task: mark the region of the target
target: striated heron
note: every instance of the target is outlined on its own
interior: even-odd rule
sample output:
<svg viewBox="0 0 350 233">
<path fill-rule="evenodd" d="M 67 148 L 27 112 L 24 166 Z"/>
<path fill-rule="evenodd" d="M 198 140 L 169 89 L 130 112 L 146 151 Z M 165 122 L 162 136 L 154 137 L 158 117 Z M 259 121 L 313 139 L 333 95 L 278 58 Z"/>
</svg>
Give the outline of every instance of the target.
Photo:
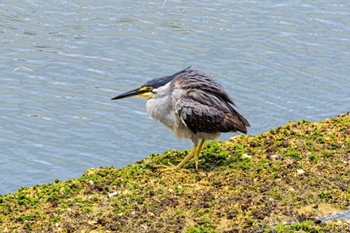
<svg viewBox="0 0 350 233">
<path fill-rule="evenodd" d="M 174 169 L 180 169 L 194 156 L 196 170 L 198 170 L 198 162 L 200 153 L 205 140 L 212 140 L 216 139 L 224 132 L 232 132 L 239 131 L 243 133 L 247 133 L 247 127 L 250 127 L 250 123 L 232 107 L 236 106 L 220 84 L 219 84 L 212 78 L 207 75 L 189 67 L 172 75 L 154 79 L 147 82 L 140 87 L 117 96 L 111 99 L 114 100 L 134 96 L 147 98 L 146 107 L 147 111 L 153 118 L 162 123 L 173 131 L 178 138 L 188 138 L 192 140 L 194 146 L 190 153 L 176 166 L 173 166 Z"/>
</svg>

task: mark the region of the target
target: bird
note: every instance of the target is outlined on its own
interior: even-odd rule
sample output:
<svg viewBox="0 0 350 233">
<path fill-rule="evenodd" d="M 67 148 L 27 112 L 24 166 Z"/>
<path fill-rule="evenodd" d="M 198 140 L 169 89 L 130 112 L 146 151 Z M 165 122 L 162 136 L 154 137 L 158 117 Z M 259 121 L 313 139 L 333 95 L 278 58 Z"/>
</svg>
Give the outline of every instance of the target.
<svg viewBox="0 0 350 233">
<path fill-rule="evenodd" d="M 146 110 L 154 119 L 162 123 L 175 133 L 179 139 L 189 138 L 194 144 L 192 149 L 182 161 L 176 165 L 170 164 L 166 167 L 173 169 L 182 169 L 189 161 L 193 156 L 195 161 L 195 169 L 198 170 L 199 156 L 205 141 L 217 139 L 221 133 L 234 132 L 238 131 L 245 134 L 247 133 L 247 127 L 251 126 L 248 120 L 234 108 L 237 107 L 221 85 L 210 76 L 189 66 L 186 68 L 172 75 L 155 78 L 146 82 L 142 86 L 114 97 L 110 100 L 116 100 L 134 96 L 148 99 L 146 100 Z"/>
</svg>

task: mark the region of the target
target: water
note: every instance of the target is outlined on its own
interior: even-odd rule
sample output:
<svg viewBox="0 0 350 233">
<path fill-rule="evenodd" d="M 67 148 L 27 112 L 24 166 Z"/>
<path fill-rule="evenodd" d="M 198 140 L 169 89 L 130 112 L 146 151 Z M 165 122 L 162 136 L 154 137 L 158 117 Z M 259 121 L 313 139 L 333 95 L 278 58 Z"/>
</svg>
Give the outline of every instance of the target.
<svg viewBox="0 0 350 233">
<path fill-rule="evenodd" d="M 335 212 L 328 215 L 322 217 L 318 217 L 319 220 L 323 222 L 327 222 L 332 220 L 335 219 L 335 220 L 337 219 L 341 219 L 345 220 L 350 221 L 350 210 L 346 210 L 342 212 Z"/>
<path fill-rule="evenodd" d="M 165 127 L 151 119 L 145 112 L 145 99 L 127 99 L 119 101 L 109 101 L 111 97 L 138 86 L 151 78 L 172 74 L 190 65 L 215 77 L 233 98 L 243 114 L 251 121 L 253 127 L 249 130 L 249 134 L 257 134 L 290 121 L 302 119 L 316 121 L 349 111 L 350 95 L 350 22 L 348 1 L 250 1 L 191 1 L 169 0 L 163 8 L 162 1 L 68 1 L 2 0 L 0 7 L 0 195 L 15 191 L 18 187 L 51 182 L 56 178 L 63 179 L 80 176 L 87 168 L 113 165 L 119 167 L 131 164 L 152 153 L 160 153 L 168 149 L 184 149 L 192 146 L 190 141 L 180 141 Z M 225 134 L 220 139 L 225 140 L 234 134 Z"/>
</svg>

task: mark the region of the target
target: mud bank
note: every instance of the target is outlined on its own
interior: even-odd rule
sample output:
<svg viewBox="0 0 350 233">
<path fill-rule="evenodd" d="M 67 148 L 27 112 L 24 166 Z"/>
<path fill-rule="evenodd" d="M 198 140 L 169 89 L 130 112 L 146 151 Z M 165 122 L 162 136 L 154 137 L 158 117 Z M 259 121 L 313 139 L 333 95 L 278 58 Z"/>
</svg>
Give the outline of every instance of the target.
<svg viewBox="0 0 350 233">
<path fill-rule="evenodd" d="M 350 113 L 318 122 L 309 122 L 304 120 L 287 124 L 256 136 L 237 136 L 225 142 L 212 142 L 206 143 L 200 159 L 199 171 L 195 172 L 193 163 L 189 163 L 186 170 L 172 171 L 165 171 L 155 165 L 159 164 L 176 163 L 184 157 L 188 151 L 168 151 L 163 154 L 153 154 L 134 164 L 123 168 L 111 167 L 87 170 L 81 177 L 64 181 L 56 180 L 52 183 L 20 188 L 17 192 L 0 197 L 0 232 L 167 232 L 346 232 L 350 232 L 350 220 L 336 219 L 324 222 L 318 217 L 350 209 Z"/>
</svg>

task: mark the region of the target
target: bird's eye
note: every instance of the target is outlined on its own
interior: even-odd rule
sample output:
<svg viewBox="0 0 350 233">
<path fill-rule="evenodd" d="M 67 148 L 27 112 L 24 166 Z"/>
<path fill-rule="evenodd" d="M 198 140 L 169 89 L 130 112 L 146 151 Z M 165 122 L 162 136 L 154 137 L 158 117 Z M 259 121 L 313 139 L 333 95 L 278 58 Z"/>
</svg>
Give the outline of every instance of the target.
<svg viewBox="0 0 350 233">
<path fill-rule="evenodd" d="M 141 91 L 147 92 L 151 92 L 153 89 L 153 87 L 151 86 L 143 86 L 145 87 L 141 87 L 140 90 Z"/>
</svg>

